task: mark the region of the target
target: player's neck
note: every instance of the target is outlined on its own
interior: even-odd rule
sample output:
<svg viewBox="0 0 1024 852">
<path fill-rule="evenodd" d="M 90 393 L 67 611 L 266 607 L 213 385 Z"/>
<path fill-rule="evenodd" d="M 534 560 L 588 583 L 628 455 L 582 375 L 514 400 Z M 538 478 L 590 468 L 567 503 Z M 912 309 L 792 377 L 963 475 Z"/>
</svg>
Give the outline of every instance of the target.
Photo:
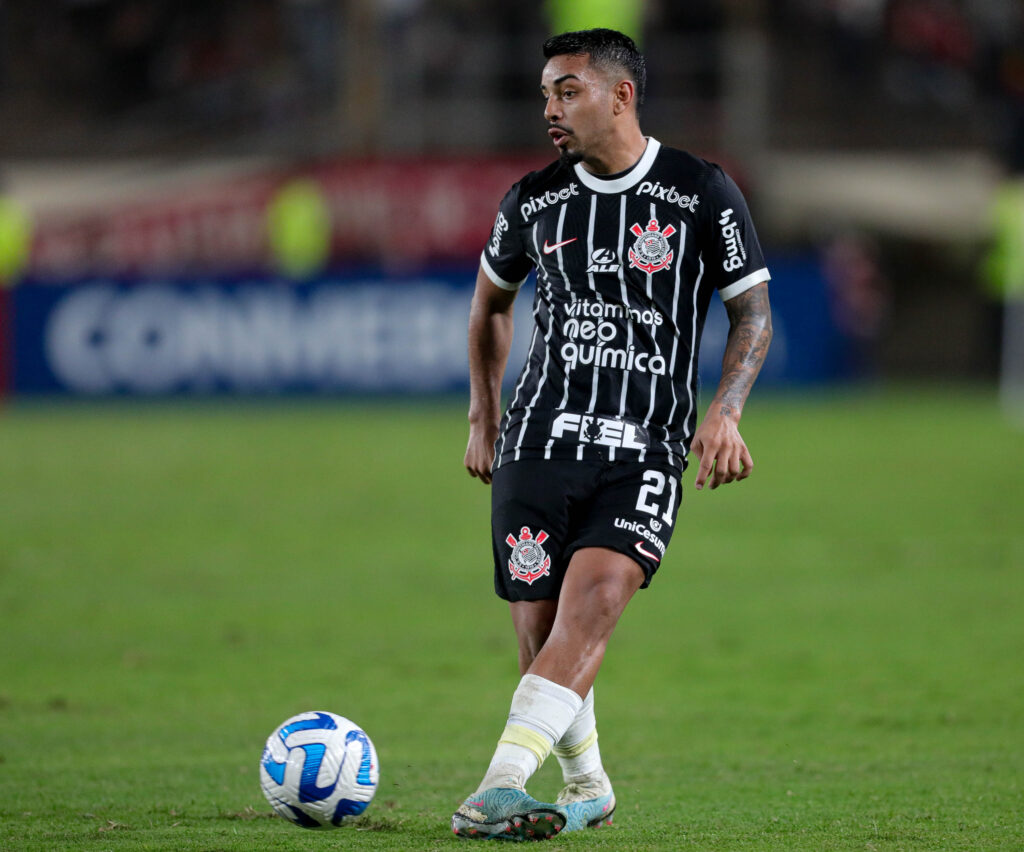
<svg viewBox="0 0 1024 852">
<path fill-rule="evenodd" d="M 581 165 L 588 171 L 597 175 L 611 175 L 629 170 L 641 159 L 649 141 L 635 124 L 629 131 L 621 135 L 611 133 L 599 150 L 584 157 Z"/>
</svg>

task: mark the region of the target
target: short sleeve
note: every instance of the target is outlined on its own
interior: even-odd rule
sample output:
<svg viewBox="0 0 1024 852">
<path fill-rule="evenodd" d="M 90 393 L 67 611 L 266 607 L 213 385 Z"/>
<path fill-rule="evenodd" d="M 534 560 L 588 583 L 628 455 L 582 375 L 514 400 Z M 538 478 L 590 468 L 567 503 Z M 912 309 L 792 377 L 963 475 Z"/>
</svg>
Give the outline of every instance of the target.
<svg viewBox="0 0 1024 852">
<path fill-rule="evenodd" d="M 705 272 L 718 290 L 723 302 L 733 298 L 754 286 L 771 279 L 745 199 L 734 181 L 717 166 L 709 179 L 706 192 L 707 202 L 705 209 L 708 220 Z"/>
<path fill-rule="evenodd" d="M 517 183 L 503 198 L 489 239 L 481 255 L 481 265 L 485 273 L 496 286 L 509 290 L 518 290 L 526 279 L 533 265 L 523 246 L 519 227 L 518 190 Z"/>
</svg>

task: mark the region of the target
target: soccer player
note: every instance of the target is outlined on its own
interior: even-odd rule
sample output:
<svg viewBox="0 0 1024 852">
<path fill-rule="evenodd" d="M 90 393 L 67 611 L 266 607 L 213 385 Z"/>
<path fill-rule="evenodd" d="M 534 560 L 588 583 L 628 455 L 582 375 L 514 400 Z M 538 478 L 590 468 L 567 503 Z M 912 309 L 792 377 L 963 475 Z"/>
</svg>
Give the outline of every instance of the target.
<svg viewBox="0 0 1024 852">
<path fill-rule="evenodd" d="M 615 625 L 634 592 L 649 585 L 666 551 L 679 508 L 681 477 L 691 445 L 700 462 L 694 486 L 711 489 L 750 476 L 753 461 L 737 428 L 742 410 L 772 338 L 766 269 L 745 200 L 722 168 L 644 136 L 638 123 L 646 76 L 644 59 L 630 38 L 613 30 L 597 29 L 558 35 L 545 42 L 541 90 L 548 133 L 560 159 L 520 180 L 505 196 L 481 260 L 469 322 L 470 431 L 464 466 L 492 488 L 492 529 L 496 593 L 510 604 L 522 675 L 494 755 L 479 786 L 451 817 L 454 834 L 465 837 L 539 838 L 609 822 L 617 802 L 601 760 L 596 731 L 593 684 Z M 698 347 L 709 301 L 716 290 L 726 306 L 730 324 L 720 386 L 695 432 Z M 538 271 L 530 352 L 503 417 L 499 409 L 501 382 L 512 338 L 512 306 L 518 289 L 534 267 Z M 551 805 L 528 796 L 525 784 L 552 750 L 560 762 L 566 786 Z"/>
</svg>

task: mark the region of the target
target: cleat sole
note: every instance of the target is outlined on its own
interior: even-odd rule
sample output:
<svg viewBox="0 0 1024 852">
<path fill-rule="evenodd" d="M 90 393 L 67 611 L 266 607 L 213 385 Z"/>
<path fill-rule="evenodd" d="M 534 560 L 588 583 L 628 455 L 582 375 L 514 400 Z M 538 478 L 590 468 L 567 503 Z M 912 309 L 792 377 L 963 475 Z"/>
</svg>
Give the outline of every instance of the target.
<svg viewBox="0 0 1024 852">
<path fill-rule="evenodd" d="M 452 817 L 451 826 L 454 834 L 461 839 L 474 840 L 494 839 L 508 841 L 543 840 L 554 836 L 565 827 L 568 816 L 560 807 L 539 802 L 521 791 L 517 793 L 514 789 L 493 788 L 478 797 L 479 801 L 467 800 Z"/>
<path fill-rule="evenodd" d="M 539 841 L 549 839 L 557 835 L 564 827 L 564 821 L 560 814 L 545 812 L 538 815 L 532 813 L 514 817 L 510 821 L 494 824 L 452 826 L 454 835 L 460 838 L 470 840 L 484 840 L 491 839 L 511 841 Z"/>
<path fill-rule="evenodd" d="M 615 811 L 614 806 L 611 811 L 587 822 L 586 828 L 598 828 L 602 826 L 611 826 L 613 823 L 613 815 Z"/>
</svg>

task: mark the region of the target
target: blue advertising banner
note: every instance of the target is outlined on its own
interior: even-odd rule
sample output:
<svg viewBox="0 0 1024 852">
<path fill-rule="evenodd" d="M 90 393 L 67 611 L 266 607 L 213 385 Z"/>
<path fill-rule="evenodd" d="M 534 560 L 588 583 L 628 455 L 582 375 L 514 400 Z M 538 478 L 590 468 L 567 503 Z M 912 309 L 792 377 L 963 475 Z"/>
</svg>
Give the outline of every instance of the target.
<svg viewBox="0 0 1024 852">
<path fill-rule="evenodd" d="M 381 274 L 326 276 L 300 285 L 267 278 L 92 278 L 60 284 L 26 281 L 9 293 L 13 318 L 11 388 L 17 394 L 142 395 L 237 393 L 248 394 L 299 393 L 429 393 L 464 390 L 468 385 L 466 331 L 475 270 L 466 268 L 398 278 Z M 778 260 L 772 262 L 776 338 L 763 374 L 765 384 L 822 381 L 838 377 L 842 369 L 842 345 L 830 319 L 824 283 L 813 263 Z M 724 311 L 716 298 L 706 326 L 700 367 L 705 384 L 716 381 L 728 326 Z M 528 284 L 516 302 L 516 337 L 506 379 L 513 381 L 522 364 L 532 328 L 532 287 Z"/>
<path fill-rule="evenodd" d="M 839 332 L 834 319 L 827 285 L 816 257 L 808 255 L 770 256 L 766 262 L 773 278 L 769 285 L 774 335 L 769 353 L 758 381 L 758 386 L 813 384 L 851 378 L 850 342 Z M 712 298 L 700 350 L 700 380 L 705 390 L 713 389 L 721 376 L 721 363 L 729 327 L 724 306 L 718 298 Z"/>
<path fill-rule="evenodd" d="M 466 329 L 474 272 L 395 280 L 375 277 L 325 278 L 298 285 L 268 279 L 134 280 L 89 279 L 62 286 L 24 285 L 15 290 L 14 392 L 18 393 L 147 394 L 322 392 L 431 392 L 459 389 L 467 384 Z"/>
</svg>

